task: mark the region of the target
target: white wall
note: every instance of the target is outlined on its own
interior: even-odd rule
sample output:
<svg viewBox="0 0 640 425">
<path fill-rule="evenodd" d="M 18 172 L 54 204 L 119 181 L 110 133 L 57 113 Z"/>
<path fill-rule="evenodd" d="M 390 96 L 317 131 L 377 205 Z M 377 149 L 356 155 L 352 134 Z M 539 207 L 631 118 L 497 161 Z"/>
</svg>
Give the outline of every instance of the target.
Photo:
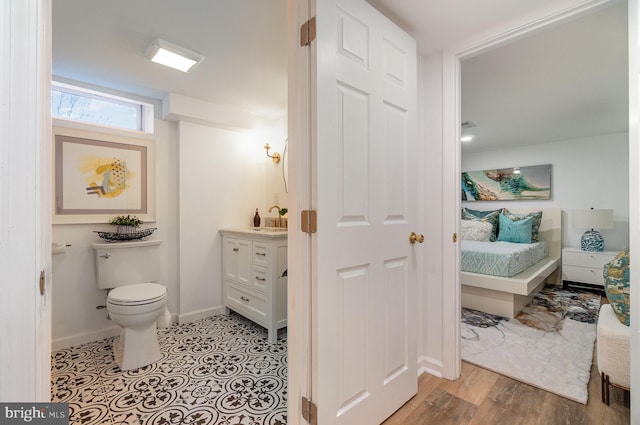
<svg viewBox="0 0 640 425">
<path fill-rule="evenodd" d="M 580 237 L 586 229 L 573 229 L 572 211 L 591 208 L 614 210 L 614 230 L 600 230 L 605 240 L 605 250 L 619 251 L 629 245 L 628 155 L 628 133 L 617 133 L 603 136 L 555 142 L 540 145 L 520 147 L 462 155 L 462 171 L 471 171 L 519 166 L 546 164 L 552 164 L 552 182 L 551 199 L 546 201 L 511 201 L 493 202 L 485 201 L 463 202 L 463 206 L 481 210 L 501 207 L 526 208 L 562 208 L 562 239 L 563 247 L 580 247 Z"/>
<path fill-rule="evenodd" d="M 160 250 L 160 280 L 168 289 L 168 306 L 174 317 L 185 322 L 222 311 L 221 262 L 221 239 L 217 230 L 225 226 L 251 226 L 256 206 L 264 217 L 276 193 L 281 207 L 287 207 L 287 197 L 282 179 L 282 164 L 275 165 L 266 155 L 263 147 L 267 140 L 281 154 L 286 136 L 286 117 L 269 123 L 263 128 L 242 131 L 217 128 L 184 122 L 179 123 L 155 119 L 156 222 L 144 224 L 157 229 L 151 237 L 163 240 Z M 115 335 L 119 331 L 106 316 L 106 310 L 96 310 L 96 306 L 105 304 L 105 292 L 96 288 L 95 263 L 91 244 L 100 240 L 93 230 L 111 230 L 108 224 L 66 224 L 53 226 L 52 241 L 71 244 L 64 255 L 55 255 L 52 262 L 53 276 L 52 337 L 54 350 Z M 107 129 L 91 126 L 80 126 L 86 130 L 110 133 Z"/>
<path fill-rule="evenodd" d="M 222 294 L 221 269 L 222 241 L 219 229 L 226 226 L 237 227 L 250 227 L 255 210 L 265 204 L 264 164 L 267 160 L 260 140 L 256 140 L 252 134 L 215 128 L 184 122 L 179 122 L 179 219 L 180 321 L 184 322 L 222 312 Z"/>
</svg>

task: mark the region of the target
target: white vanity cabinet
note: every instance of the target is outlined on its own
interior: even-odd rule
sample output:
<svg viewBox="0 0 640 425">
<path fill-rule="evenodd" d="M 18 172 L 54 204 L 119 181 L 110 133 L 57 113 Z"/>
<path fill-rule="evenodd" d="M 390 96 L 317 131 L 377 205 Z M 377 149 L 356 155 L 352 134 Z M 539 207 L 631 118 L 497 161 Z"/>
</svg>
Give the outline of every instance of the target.
<svg viewBox="0 0 640 425">
<path fill-rule="evenodd" d="M 268 339 L 271 344 L 277 341 L 277 330 L 287 326 L 287 277 L 282 275 L 287 269 L 287 232 L 246 229 L 222 229 L 223 241 L 223 300 L 226 311 L 232 310 L 268 329 Z"/>
</svg>

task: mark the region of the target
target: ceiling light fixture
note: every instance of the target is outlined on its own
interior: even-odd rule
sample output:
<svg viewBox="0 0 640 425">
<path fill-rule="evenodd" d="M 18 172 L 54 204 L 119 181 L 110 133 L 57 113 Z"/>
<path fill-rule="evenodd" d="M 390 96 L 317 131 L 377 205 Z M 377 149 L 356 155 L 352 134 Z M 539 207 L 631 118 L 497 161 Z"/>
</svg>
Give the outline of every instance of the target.
<svg viewBox="0 0 640 425">
<path fill-rule="evenodd" d="M 474 137 L 473 135 L 463 135 L 460 140 L 465 143 L 468 142 L 472 141 Z"/>
<path fill-rule="evenodd" d="M 183 72 L 187 72 L 204 59 L 202 55 L 182 47 L 161 39 L 155 39 L 147 49 L 146 56 L 152 61 L 179 70 Z"/>
</svg>

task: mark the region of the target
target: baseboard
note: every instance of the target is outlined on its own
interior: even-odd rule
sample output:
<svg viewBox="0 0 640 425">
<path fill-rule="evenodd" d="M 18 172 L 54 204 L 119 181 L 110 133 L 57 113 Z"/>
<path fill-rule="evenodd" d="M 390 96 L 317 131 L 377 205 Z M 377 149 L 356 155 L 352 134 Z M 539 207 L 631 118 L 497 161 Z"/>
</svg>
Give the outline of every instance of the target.
<svg viewBox="0 0 640 425">
<path fill-rule="evenodd" d="M 442 378 L 443 374 L 443 367 L 442 362 L 430 357 L 426 356 L 420 356 L 418 360 L 418 377 L 424 373 L 428 373 L 437 377 Z"/>
<path fill-rule="evenodd" d="M 52 351 L 56 351 L 104 339 L 113 337 L 119 335 L 121 329 L 117 326 L 113 326 L 102 330 L 76 334 L 71 336 L 61 338 L 53 339 L 52 344 Z"/>
<path fill-rule="evenodd" d="M 189 323 L 209 317 L 216 315 L 223 314 L 225 310 L 223 305 L 211 308 L 203 309 L 187 313 L 178 315 L 178 323 L 182 324 Z"/>
<path fill-rule="evenodd" d="M 117 336 L 120 334 L 120 328 L 116 325 L 96 331 L 81 333 L 52 340 L 52 351 L 56 351 L 96 341 Z M 188 323 L 212 316 L 224 313 L 224 306 L 200 310 L 181 315 L 171 314 L 172 323 Z"/>
<path fill-rule="evenodd" d="M 81 333 L 65 337 L 54 339 L 52 341 L 52 351 L 56 351 L 100 340 L 117 336 L 120 334 L 120 328 L 115 325 L 101 330 Z M 171 312 L 171 322 L 172 324 L 177 322 L 177 315 Z"/>
</svg>

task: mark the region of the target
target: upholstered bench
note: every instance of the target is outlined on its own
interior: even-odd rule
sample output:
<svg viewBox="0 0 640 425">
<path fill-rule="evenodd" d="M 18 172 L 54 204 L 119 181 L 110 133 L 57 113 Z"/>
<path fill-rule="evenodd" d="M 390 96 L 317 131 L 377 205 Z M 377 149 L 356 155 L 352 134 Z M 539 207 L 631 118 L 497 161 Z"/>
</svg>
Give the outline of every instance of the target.
<svg viewBox="0 0 640 425">
<path fill-rule="evenodd" d="M 630 341 L 629 312 L 629 250 L 627 249 L 618 254 L 618 256 L 604 267 L 605 291 L 609 303 L 601 305 L 597 326 L 597 362 L 601 377 L 602 401 L 609 406 L 609 393 L 610 385 L 630 391 Z"/>
<path fill-rule="evenodd" d="M 609 387 L 612 385 L 627 390 L 630 388 L 630 328 L 620 323 L 613 310 L 610 304 L 603 304 L 600 310 L 597 327 L 597 363 L 601 376 L 602 401 L 609 406 Z"/>
</svg>

